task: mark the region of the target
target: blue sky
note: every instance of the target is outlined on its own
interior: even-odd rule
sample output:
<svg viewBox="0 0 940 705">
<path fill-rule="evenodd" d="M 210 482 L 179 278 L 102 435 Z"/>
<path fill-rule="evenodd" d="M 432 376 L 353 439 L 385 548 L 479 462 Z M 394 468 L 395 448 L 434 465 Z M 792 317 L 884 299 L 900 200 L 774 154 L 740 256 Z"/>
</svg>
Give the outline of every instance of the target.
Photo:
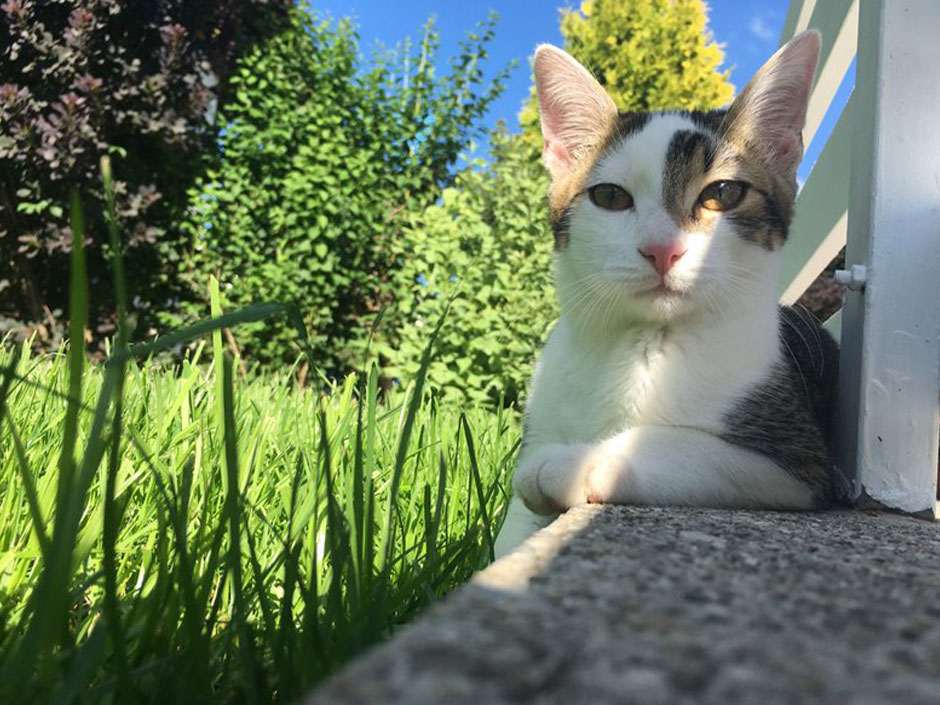
<svg viewBox="0 0 940 705">
<path fill-rule="evenodd" d="M 565 6 L 565 0 L 492 0 L 488 3 L 423 0 L 314 0 L 314 7 L 336 17 L 352 15 L 358 24 L 362 50 L 367 53 L 376 39 L 392 47 L 407 37 L 419 38 L 421 26 L 430 16 L 434 16 L 441 36 L 441 52 L 444 57 L 456 54 L 458 41 L 493 9 L 501 16 L 490 50 L 489 69 L 490 76 L 515 58 L 519 65 L 511 75 L 505 92 L 492 107 L 485 124 L 492 125 L 502 118 L 513 129 L 517 128 L 517 113 L 529 91 L 530 80 L 529 59 L 536 45 L 543 41 L 563 45 L 559 29 L 559 8 Z M 789 3 L 785 0 L 713 0 L 708 3 L 710 28 L 725 52 L 725 68 L 731 68 L 731 82 L 738 91 L 777 47 Z M 805 158 L 799 175 L 804 180 L 852 87 L 850 79 L 834 102 L 835 114 L 827 117 Z"/>
</svg>

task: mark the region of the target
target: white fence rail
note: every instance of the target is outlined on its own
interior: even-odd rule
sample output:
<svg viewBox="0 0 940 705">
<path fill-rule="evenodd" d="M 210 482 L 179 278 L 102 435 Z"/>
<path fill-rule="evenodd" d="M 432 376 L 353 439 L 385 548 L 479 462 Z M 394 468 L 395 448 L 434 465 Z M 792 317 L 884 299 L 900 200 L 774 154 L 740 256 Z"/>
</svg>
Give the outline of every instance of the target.
<svg viewBox="0 0 940 705">
<path fill-rule="evenodd" d="M 843 309 L 826 326 L 841 336 L 839 464 L 848 496 L 860 504 L 874 503 L 909 512 L 937 517 L 938 429 L 940 425 L 940 76 L 940 41 L 940 3 L 936 0 L 792 0 L 781 42 L 810 26 L 822 30 L 824 39 L 822 58 L 810 104 L 804 141 L 811 141 L 857 51 L 855 89 L 799 197 L 785 262 L 781 299 L 788 304 L 796 300 L 845 244 L 846 266 L 857 274 L 854 287 L 847 289 Z"/>
</svg>

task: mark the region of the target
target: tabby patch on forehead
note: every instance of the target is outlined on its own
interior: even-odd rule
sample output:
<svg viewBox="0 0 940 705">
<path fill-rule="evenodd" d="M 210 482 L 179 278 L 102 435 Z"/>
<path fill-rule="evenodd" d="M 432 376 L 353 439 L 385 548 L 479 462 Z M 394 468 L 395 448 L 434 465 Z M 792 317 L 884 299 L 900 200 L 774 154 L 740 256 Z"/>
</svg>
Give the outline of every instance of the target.
<svg viewBox="0 0 940 705">
<path fill-rule="evenodd" d="M 725 177 L 735 175 L 749 183 L 748 193 L 740 204 L 723 215 L 741 239 L 757 244 L 770 251 L 779 249 L 786 240 L 792 199 L 785 190 L 778 187 L 772 174 L 747 152 L 739 153 L 737 147 L 728 144 L 721 137 L 721 117 L 725 114 L 717 110 L 712 113 L 685 113 L 697 125 L 715 127 L 714 131 L 678 130 L 673 134 L 668 147 L 663 168 L 662 193 L 663 204 L 672 219 L 682 228 L 696 225 L 696 202 L 701 191 L 712 179 L 708 172 L 729 172 Z"/>
<path fill-rule="evenodd" d="M 716 138 L 702 132 L 687 130 L 679 130 L 673 134 L 667 150 L 663 170 L 662 195 L 664 207 L 675 222 L 681 227 L 686 225 L 693 213 L 693 207 L 704 178 L 711 167 L 716 147 Z"/>
</svg>

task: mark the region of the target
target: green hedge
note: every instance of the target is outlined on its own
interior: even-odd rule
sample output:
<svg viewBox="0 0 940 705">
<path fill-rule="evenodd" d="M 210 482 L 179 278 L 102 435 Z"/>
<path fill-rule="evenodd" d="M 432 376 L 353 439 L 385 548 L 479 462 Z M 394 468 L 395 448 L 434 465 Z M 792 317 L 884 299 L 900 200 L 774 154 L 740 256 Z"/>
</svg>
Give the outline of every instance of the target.
<svg viewBox="0 0 940 705">
<path fill-rule="evenodd" d="M 460 172 L 452 188 L 446 189 L 438 202 L 413 215 L 394 251 L 405 263 L 396 280 L 398 298 L 388 314 L 387 334 L 379 349 L 391 361 L 386 373 L 410 380 L 416 371 L 427 327 L 437 320 L 449 300 L 453 302 L 439 339 L 429 378 L 447 397 L 477 402 L 519 401 L 531 372 L 534 357 L 558 311 L 551 281 L 552 241 L 545 196 L 548 182 L 541 165 L 520 138 L 499 132 L 492 134 L 490 165 L 477 164 Z"/>
<path fill-rule="evenodd" d="M 447 75 L 437 78 L 438 38 L 429 23 L 420 44 L 377 55 L 369 64 L 362 60 L 355 31 L 348 21 L 331 22 L 301 10 L 291 29 L 256 47 L 241 62 L 232 80 L 236 92 L 220 118 L 219 150 L 208 173 L 191 192 L 186 228 L 192 239 L 181 269 L 193 298 L 186 310 L 192 318 L 206 311 L 204 288 L 209 275 L 217 274 L 232 308 L 268 299 L 298 304 L 304 313 L 319 367 L 336 376 L 361 364 L 374 315 L 393 298 L 392 282 L 401 263 L 395 256 L 407 213 L 432 203 L 453 177 L 453 166 L 476 132 L 478 120 L 502 89 L 506 71 L 487 81 L 479 68 L 496 23 L 492 17 L 464 42 Z M 291 362 L 298 355 L 292 334 L 258 325 L 238 333 L 246 357 L 263 362 Z"/>
</svg>

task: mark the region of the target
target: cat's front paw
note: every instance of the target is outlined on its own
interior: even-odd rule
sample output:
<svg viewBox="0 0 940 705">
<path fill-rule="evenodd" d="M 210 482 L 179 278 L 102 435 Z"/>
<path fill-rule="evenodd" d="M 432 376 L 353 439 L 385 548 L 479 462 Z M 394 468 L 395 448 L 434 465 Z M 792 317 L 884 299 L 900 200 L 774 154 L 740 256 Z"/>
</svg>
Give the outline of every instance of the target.
<svg viewBox="0 0 940 705">
<path fill-rule="evenodd" d="M 624 504 L 630 502 L 630 483 L 633 470 L 631 463 L 620 442 L 608 442 L 600 446 L 593 454 L 589 469 L 585 476 L 584 484 L 587 502 L 593 504 Z"/>
<path fill-rule="evenodd" d="M 584 504 L 588 501 L 586 479 L 592 468 L 594 446 L 582 444 L 569 445 L 563 444 L 547 444 L 524 456 L 515 474 L 513 484 L 517 494 L 533 513 L 545 515 L 562 512 L 573 506 Z"/>
</svg>

